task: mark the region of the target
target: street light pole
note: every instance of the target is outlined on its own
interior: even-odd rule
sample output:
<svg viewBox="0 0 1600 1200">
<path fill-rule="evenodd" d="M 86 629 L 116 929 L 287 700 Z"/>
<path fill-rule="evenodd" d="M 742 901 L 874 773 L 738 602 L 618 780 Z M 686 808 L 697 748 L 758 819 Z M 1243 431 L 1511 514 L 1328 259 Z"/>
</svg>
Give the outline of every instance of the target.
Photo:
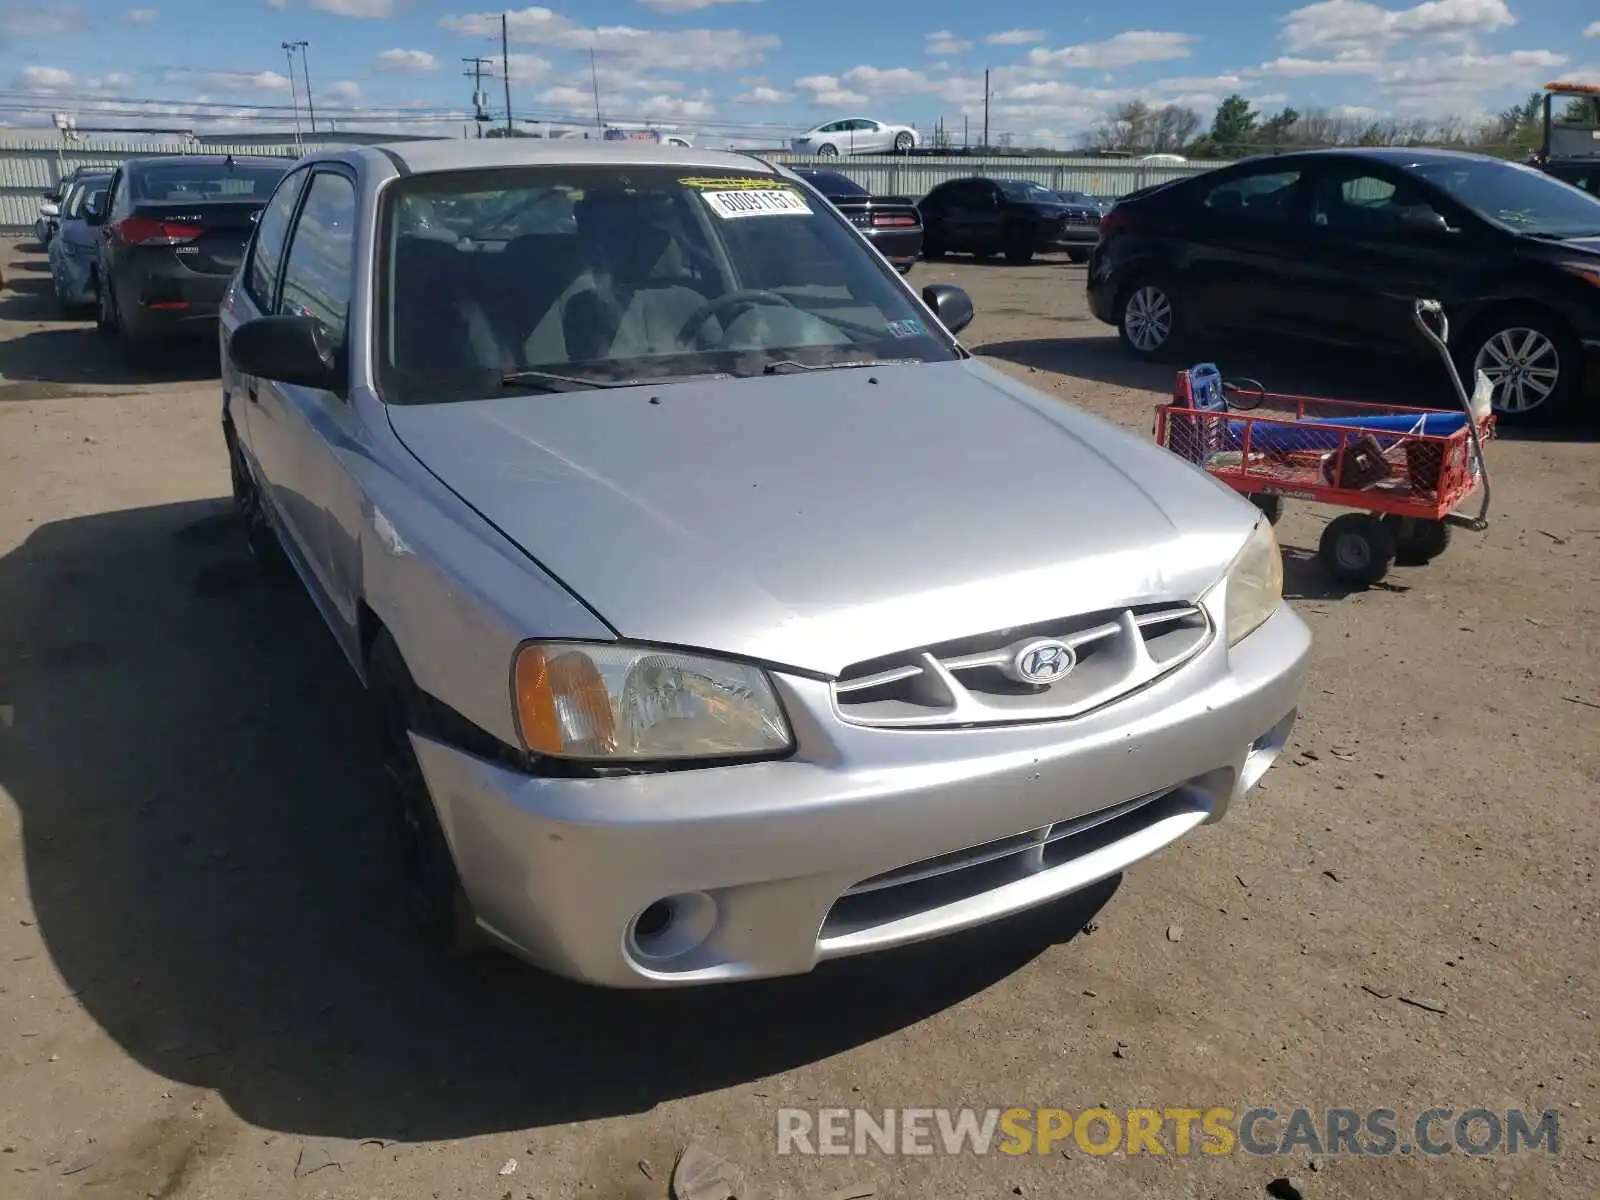
<svg viewBox="0 0 1600 1200">
<path fill-rule="evenodd" d="M 303 151 L 303 145 L 298 110 L 298 98 L 295 72 L 294 55 L 295 43 L 284 41 L 281 46 L 285 53 L 289 69 L 289 78 L 291 85 L 291 95 L 293 110 L 295 144 L 298 149 Z"/>
<path fill-rule="evenodd" d="M 302 40 L 297 43 L 301 53 L 302 71 L 306 88 L 310 128 L 313 135 L 317 133 L 317 128 L 307 56 L 308 42 Z"/>
</svg>

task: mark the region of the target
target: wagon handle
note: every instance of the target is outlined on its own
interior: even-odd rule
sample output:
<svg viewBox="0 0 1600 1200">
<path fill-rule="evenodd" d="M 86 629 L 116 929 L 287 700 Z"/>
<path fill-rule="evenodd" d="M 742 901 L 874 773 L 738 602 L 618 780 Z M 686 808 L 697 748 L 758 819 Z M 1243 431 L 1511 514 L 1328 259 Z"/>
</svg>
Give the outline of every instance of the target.
<svg viewBox="0 0 1600 1200">
<path fill-rule="evenodd" d="M 1481 532 L 1487 528 L 1487 516 L 1491 494 L 1490 479 L 1470 395 L 1463 384 L 1448 345 L 1450 329 L 1447 315 L 1441 301 L 1419 298 L 1414 301 L 1414 322 L 1422 334 L 1438 350 L 1466 418 L 1468 433 L 1481 478 L 1481 493 L 1478 515 L 1474 518 L 1455 517 L 1453 522 Z"/>
</svg>

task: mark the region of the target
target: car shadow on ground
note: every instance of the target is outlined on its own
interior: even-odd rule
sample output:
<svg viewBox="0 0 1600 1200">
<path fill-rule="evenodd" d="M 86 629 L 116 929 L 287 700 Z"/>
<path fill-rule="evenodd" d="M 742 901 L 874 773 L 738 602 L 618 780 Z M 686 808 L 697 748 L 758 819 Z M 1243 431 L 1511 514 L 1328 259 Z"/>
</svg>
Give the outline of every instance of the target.
<svg viewBox="0 0 1600 1200">
<path fill-rule="evenodd" d="M 558 982 L 501 956 L 451 963 L 430 956 L 405 926 L 361 688 L 301 590 L 262 584 L 224 500 L 144 508 L 45 524 L 0 562 L 0 695 L 13 711 L 0 745 L 0 781 L 21 810 L 28 882 L 39 931 L 67 989 L 131 1057 L 164 1077 L 219 1091 L 241 1118 L 273 1130 L 349 1138 L 439 1139 L 643 1111 L 660 1102 L 786 1071 L 881 1037 L 978 993 L 1077 932 L 1117 890 L 1117 879 L 1028 916 L 924 946 L 830 965 L 799 979 L 690 991 L 613 993 Z"/>
<path fill-rule="evenodd" d="M 51 385 L 84 385 L 111 386 L 200 381 L 219 378 L 218 353 L 215 335 L 184 337 L 154 345 L 148 359 L 135 366 L 125 363 L 118 338 L 97 332 L 91 314 L 76 314 L 69 325 L 56 304 L 50 277 L 18 276 L 14 272 L 32 269 L 29 259 L 11 261 L 4 294 L 0 294 L 0 319 L 22 323 L 50 323 L 45 327 L 0 340 L 0 377 L 7 381 L 0 389 L 0 401 L 39 398 L 42 389 L 18 385 L 20 381 Z"/>
</svg>

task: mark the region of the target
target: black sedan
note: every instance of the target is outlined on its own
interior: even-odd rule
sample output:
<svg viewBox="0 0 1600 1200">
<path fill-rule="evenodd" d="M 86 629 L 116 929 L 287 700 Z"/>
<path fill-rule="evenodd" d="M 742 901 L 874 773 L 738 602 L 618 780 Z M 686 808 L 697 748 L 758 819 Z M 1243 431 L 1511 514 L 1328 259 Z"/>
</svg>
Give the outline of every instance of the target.
<svg viewBox="0 0 1600 1200">
<path fill-rule="evenodd" d="M 115 170 L 102 203 L 85 212 L 86 223 L 99 228 L 99 328 L 120 335 L 125 352 L 136 357 L 151 341 L 169 334 L 214 332 L 219 305 L 269 196 L 293 162 L 285 158 L 193 155 L 130 160 Z"/>
<path fill-rule="evenodd" d="M 1446 305 L 1459 364 L 1470 387 L 1471 371 L 1482 370 L 1494 384 L 1494 406 L 1508 424 L 1553 421 L 1570 412 L 1600 379 L 1600 201 L 1533 168 L 1483 156 L 1427 149 L 1315 150 L 1254 159 L 1126 196 L 1106 215 L 1088 273 L 1088 303 L 1098 319 L 1116 326 L 1127 349 L 1147 359 L 1178 351 L 1195 336 L 1231 329 L 1404 354 L 1433 354 L 1412 323 L 1413 298 L 1436 298 Z"/>
<path fill-rule="evenodd" d="M 903 274 L 909 272 L 921 253 L 923 242 L 923 226 L 915 203 L 906 197 L 876 197 L 859 184 L 839 172 L 813 168 L 796 168 L 794 172 L 812 185 L 853 224 L 857 226 L 874 246 Z"/>
<path fill-rule="evenodd" d="M 919 203 L 924 229 L 924 258 L 934 259 L 952 251 L 971 253 L 982 259 L 1002 253 L 1008 263 L 1025 264 L 1037 253 L 1065 250 L 1074 262 L 1085 262 L 1098 237 L 1099 211 L 1093 204 L 1067 204 L 1055 192 L 1034 181 L 971 177 L 947 181 L 934 187 Z"/>
</svg>

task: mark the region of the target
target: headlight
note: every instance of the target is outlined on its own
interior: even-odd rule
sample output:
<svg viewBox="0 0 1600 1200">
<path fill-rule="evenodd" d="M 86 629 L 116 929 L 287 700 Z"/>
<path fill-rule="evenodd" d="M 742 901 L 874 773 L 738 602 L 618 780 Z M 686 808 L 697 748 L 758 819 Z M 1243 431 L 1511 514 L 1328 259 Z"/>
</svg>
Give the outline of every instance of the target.
<svg viewBox="0 0 1600 1200">
<path fill-rule="evenodd" d="M 627 761 L 761 756 L 781 752 L 791 745 L 790 729 L 767 674 L 756 667 L 665 650 L 615 644 L 544 642 L 521 646 L 513 666 L 513 695 L 519 732 L 527 749 L 536 754 L 575 759 Z"/>
<path fill-rule="evenodd" d="M 1244 547 L 1236 557 L 1225 575 L 1225 622 L 1229 647 L 1236 645 L 1268 620 L 1281 604 L 1283 581 L 1282 558 L 1272 525 L 1265 517 L 1258 521 Z"/>
</svg>

